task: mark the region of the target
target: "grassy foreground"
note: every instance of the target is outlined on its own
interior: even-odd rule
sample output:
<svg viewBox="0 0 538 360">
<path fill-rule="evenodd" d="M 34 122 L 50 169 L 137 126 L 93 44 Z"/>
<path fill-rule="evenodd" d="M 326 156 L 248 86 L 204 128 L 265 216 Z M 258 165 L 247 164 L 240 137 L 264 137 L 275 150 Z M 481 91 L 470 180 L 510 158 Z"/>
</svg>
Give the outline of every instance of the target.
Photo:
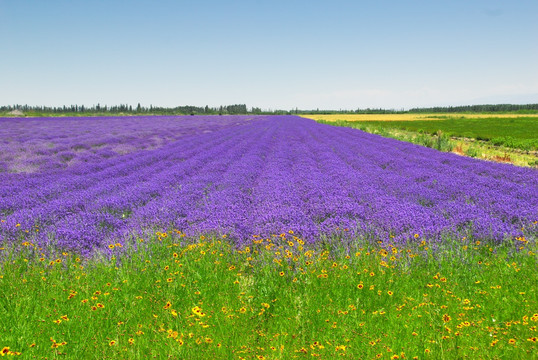
<svg viewBox="0 0 538 360">
<path fill-rule="evenodd" d="M 417 236 L 417 244 L 398 247 L 388 242 L 369 243 L 360 241 L 346 246 L 330 240 L 321 245 L 307 245 L 291 232 L 266 239 L 254 237 L 250 246 L 237 249 L 220 237 L 190 239 L 178 231 L 157 234 L 151 239 L 137 239 L 137 251 L 110 244 L 110 253 L 93 259 L 80 259 L 74 254 L 45 255 L 28 241 L 16 248 L 2 248 L 0 276 L 0 347 L 2 354 L 41 359 L 167 358 L 178 359 L 285 359 L 316 357 L 330 359 L 340 356 L 356 359 L 530 359 L 537 353 L 538 301 L 536 263 L 536 240 L 532 235 L 495 246 L 470 239 L 448 239 L 442 244 L 431 244 Z M 528 234 L 536 234 L 537 227 L 535 223 Z"/>
</svg>

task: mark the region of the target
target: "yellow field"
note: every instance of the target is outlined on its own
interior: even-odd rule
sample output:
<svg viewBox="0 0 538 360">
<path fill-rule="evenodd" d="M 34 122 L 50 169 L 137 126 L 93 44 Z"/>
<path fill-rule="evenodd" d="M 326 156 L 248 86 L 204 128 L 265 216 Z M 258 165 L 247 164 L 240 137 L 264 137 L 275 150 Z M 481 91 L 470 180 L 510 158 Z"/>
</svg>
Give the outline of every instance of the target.
<svg viewBox="0 0 538 360">
<path fill-rule="evenodd" d="M 451 118 L 493 118 L 491 117 L 500 118 L 515 118 L 532 116 L 527 114 L 474 114 L 452 113 L 442 113 L 420 114 L 409 114 L 406 113 L 402 114 L 330 114 L 326 115 L 322 114 L 306 115 L 300 115 L 303 117 L 315 120 L 336 121 L 340 120 L 349 121 L 403 121 L 426 120 L 437 120 Z"/>
</svg>

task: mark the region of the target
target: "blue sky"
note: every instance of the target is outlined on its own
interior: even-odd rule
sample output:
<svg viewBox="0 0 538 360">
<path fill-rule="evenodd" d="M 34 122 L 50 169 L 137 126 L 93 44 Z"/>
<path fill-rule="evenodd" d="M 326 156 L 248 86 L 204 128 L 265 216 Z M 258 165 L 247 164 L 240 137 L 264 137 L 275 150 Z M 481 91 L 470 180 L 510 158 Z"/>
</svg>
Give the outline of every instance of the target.
<svg viewBox="0 0 538 360">
<path fill-rule="evenodd" d="M 118 1 L 0 0 L 0 105 L 17 104 L 45 105 L 94 104 L 136 104 L 164 106 L 186 105 L 211 106 L 240 103 L 267 109 L 355 109 L 359 107 L 407 108 L 421 106 L 491 103 L 538 103 L 538 1 L 458 0 L 435 1 L 254 0 L 217 1 L 203 0 L 181 1 Z"/>
</svg>

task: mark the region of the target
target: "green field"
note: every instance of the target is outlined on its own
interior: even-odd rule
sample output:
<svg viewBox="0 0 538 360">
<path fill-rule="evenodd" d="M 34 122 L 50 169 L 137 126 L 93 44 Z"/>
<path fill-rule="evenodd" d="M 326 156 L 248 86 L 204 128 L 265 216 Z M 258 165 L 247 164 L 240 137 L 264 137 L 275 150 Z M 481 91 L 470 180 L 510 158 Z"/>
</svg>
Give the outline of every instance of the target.
<svg viewBox="0 0 538 360">
<path fill-rule="evenodd" d="M 354 121 L 345 121 L 331 122 L 331 124 L 343 126 L 359 127 L 359 124 L 382 129 L 398 129 L 416 132 L 422 132 L 430 134 L 435 134 L 439 131 L 449 136 L 471 138 L 489 141 L 493 144 L 513 148 L 524 150 L 538 150 L 538 117 L 502 118 L 463 118 L 440 116 L 439 117 L 431 116 L 432 120 L 396 121 L 370 121 L 366 122 Z"/>
<path fill-rule="evenodd" d="M 309 246 L 290 232 L 269 238 L 254 238 L 249 246 L 239 249 L 218 238 L 187 238 L 180 232 L 158 233 L 151 239 L 139 240 L 137 250 L 110 244 L 112 255 L 88 259 L 66 253 L 46 256 L 28 241 L 16 249 L 0 249 L 3 258 L 0 281 L 0 349 L 6 354 L 28 358 L 61 359 L 148 359 L 298 359 L 347 357 L 353 359 L 532 359 L 537 352 L 538 300 L 536 264 L 536 242 L 522 237 L 502 245 L 487 244 L 471 239 L 447 239 L 441 244 L 431 244 L 417 236 L 416 244 L 403 247 L 381 242 L 373 244 L 361 239 L 347 246 L 337 238 L 325 241 L 323 245 Z M 536 224 L 527 230 L 534 232 Z"/>
</svg>

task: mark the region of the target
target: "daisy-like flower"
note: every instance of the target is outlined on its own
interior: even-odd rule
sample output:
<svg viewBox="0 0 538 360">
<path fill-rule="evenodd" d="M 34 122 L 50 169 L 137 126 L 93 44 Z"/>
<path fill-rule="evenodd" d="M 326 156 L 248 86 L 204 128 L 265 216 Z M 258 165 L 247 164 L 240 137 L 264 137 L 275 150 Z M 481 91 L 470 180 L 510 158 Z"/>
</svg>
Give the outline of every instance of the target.
<svg viewBox="0 0 538 360">
<path fill-rule="evenodd" d="M 196 306 L 191 309 L 191 310 L 196 316 L 200 317 L 204 317 L 206 315 L 202 310 L 200 307 Z"/>
</svg>

